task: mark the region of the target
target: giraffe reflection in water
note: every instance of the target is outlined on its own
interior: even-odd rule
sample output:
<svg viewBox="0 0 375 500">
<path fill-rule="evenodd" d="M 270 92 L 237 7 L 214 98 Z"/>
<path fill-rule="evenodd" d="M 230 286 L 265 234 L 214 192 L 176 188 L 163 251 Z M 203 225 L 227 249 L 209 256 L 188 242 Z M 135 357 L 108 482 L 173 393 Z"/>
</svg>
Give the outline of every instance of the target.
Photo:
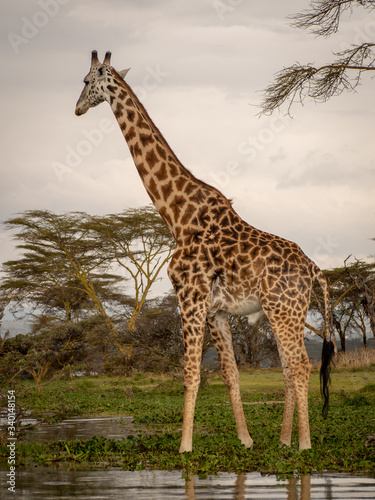
<svg viewBox="0 0 375 500">
<path fill-rule="evenodd" d="M 287 483 L 282 485 L 286 492 L 286 496 L 282 495 L 285 500 L 310 500 L 311 484 L 311 475 L 304 475 L 298 480 L 294 477 L 287 479 Z M 244 474 L 238 474 L 236 481 L 235 490 L 233 496 L 233 500 L 246 500 L 247 498 L 251 498 L 251 492 L 256 493 L 251 485 L 251 481 L 246 484 L 248 477 Z M 189 476 L 186 480 L 185 490 L 186 500 L 196 500 L 196 484 L 194 476 Z M 266 488 L 258 485 L 255 487 L 258 491 L 262 487 L 262 493 L 266 495 Z M 332 495 L 328 491 L 325 497 L 327 499 L 331 499 Z"/>
</svg>

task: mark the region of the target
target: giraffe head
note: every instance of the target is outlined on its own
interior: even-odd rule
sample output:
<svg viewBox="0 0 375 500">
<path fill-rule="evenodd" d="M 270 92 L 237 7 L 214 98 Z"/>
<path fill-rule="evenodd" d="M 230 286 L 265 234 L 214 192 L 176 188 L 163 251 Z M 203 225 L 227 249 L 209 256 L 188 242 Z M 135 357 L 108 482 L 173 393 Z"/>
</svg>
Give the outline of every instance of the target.
<svg viewBox="0 0 375 500">
<path fill-rule="evenodd" d="M 106 100 L 109 100 L 109 94 L 107 91 L 107 85 L 113 83 L 114 70 L 110 65 L 111 52 L 106 52 L 103 63 L 100 63 L 97 55 L 97 51 L 92 51 L 91 67 L 89 73 L 85 76 L 84 81 L 85 85 L 77 102 L 75 113 L 79 116 L 87 112 L 90 107 L 94 107 Z M 123 79 L 129 70 L 124 70 L 117 73 Z"/>
</svg>

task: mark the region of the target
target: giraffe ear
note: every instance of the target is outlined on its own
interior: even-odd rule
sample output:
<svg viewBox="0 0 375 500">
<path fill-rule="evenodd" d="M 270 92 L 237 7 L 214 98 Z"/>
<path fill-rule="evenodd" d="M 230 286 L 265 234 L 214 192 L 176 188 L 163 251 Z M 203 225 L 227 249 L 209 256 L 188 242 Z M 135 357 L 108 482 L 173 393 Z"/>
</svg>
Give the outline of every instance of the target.
<svg viewBox="0 0 375 500">
<path fill-rule="evenodd" d="M 122 79 L 125 79 L 126 74 L 129 72 L 130 68 L 126 69 L 121 71 L 119 71 L 119 75 L 120 75 Z"/>
</svg>

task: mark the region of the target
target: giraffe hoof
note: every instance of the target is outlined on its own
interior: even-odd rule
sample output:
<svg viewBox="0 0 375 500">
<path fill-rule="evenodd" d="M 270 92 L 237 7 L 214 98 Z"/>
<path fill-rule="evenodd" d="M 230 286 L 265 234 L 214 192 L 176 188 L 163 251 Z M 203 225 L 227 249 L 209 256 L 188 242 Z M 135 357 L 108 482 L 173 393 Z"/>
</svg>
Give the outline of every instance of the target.
<svg viewBox="0 0 375 500">
<path fill-rule="evenodd" d="M 290 447 L 291 445 L 291 441 L 281 441 L 280 443 L 280 447 Z"/>
<path fill-rule="evenodd" d="M 307 449 L 311 449 L 311 444 L 309 443 L 305 443 L 307 444 L 300 444 L 299 447 L 299 451 L 305 450 Z"/>
<path fill-rule="evenodd" d="M 253 447 L 253 439 L 249 436 L 246 438 L 241 440 L 242 445 L 249 449 Z"/>
<path fill-rule="evenodd" d="M 187 452 L 192 452 L 192 447 L 183 446 L 182 443 L 179 450 L 180 455 L 181 454 Z"/>
</svg>

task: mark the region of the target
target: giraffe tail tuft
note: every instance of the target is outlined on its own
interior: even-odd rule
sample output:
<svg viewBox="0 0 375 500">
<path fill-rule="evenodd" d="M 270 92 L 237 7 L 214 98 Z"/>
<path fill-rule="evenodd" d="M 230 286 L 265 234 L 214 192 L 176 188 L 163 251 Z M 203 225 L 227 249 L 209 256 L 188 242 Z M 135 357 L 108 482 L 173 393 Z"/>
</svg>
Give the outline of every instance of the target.
<svg viewBox="0 0 375 500">
<path fill-rule="evenodd" d="M 322 356 L 321 366 L 320 373 L 320 378 L 321 394 L 324 400 L 323 408 L 322 413 L 325 420 L 328 414 L 329 404 L 329 388 L 330 380 L 331 364 L 334 354 L 334 345 L 332 341 L 325 338 L 323 341 Z"/>
<path fill-rule="evenodd" d="M 325 328 L 322 352 L 322 356 L 320 374 L 320 380 L 321 394 L 324 400 L 322 413 L 325 420 L 327 418 L 329 406 L 329 390 L 331 366 L 335 351 L 335 345 L 331 338 L 334 338 L 333 330 L 331 324 L 331 320 L 330 301 L 328 285 L 327 281 L 322 271 L 317 266 L 315 269 L 315 276 L 322 288 L 324 300 L 324 312 Z"/>
</svg>

